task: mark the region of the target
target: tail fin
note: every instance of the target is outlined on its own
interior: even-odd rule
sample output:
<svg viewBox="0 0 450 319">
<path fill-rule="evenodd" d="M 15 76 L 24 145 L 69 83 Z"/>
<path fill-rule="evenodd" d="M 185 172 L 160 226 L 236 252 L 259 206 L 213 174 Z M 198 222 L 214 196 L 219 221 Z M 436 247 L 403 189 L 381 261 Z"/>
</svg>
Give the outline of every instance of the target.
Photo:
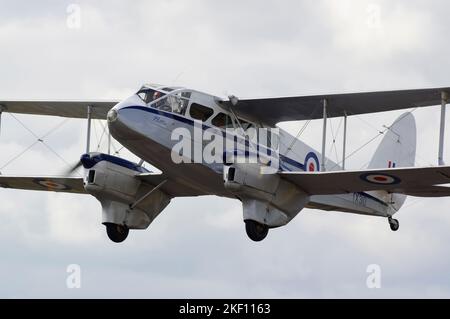
<svg viewBox="0 0 450 319">
<path fill-rule="evenodd" d="M 416 147 L 416 142 L 417 136 L 415 119 L 412 113 L 408 112 L 401 115 L 393 124 L 386 133 L 382 141 L 378 147 L 369 165 L 370 169 L 382 168 L 407 167 L 412 167 L 415 165 Z M 392 194 L 390 200 L 395 210 L 399 210 L 406 200 L 406 196 L 399 194 Z"/>
</svg>

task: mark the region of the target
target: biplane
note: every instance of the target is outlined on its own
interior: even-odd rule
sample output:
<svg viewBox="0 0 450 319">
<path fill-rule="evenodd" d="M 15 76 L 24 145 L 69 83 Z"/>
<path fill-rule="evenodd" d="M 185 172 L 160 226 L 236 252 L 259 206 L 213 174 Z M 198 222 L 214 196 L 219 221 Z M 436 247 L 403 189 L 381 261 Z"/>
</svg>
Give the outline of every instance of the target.
<svg viewBox="0 0 450 319">
<path fill-rule="evenodd" d="M 393 217 L 403 205 L 407 196 L 426 197 L 439 197 L 450 196 L 450 189 L 444 185 L 450 182 L 450 167 L 443 162 L 446 105 L 450 88 L 444 88 L 255 99 L 222 98 L 187 88 L 150 84 L 141 87 L 135 94 L 121 101 L 0 101 L 0 113 L 5 112 L 87 119 L 86 150 L 74 168 L 82 167 L 84 174 L 78 178 L 70 172 L 61 177 L 35 176 L 0 176 L 0 186 L 14 189 L 88 194 L 93 196 L 100 202 L 102 209 L 102 221 L 111 240 L 120 243 L 128 237 L 129 230 L 146 229 L 174 198 L 213 195 L 241 200 L 246 232 L 252 241 L 262 241 L 271 229 L 286 225 L 304 208 L 360 214 L 386 218 L 392 231 L 399 230 L 399 222 Z M 404 113 L 388 128 L 367 169 L 361 170 L 349 170 L 345 168 L 347 118 L 356 115 L 430 106 L 441 105 L 441 114 L 438 165 L 434 167 L 415 167 L 416 145 L 416 123 L 411 112 Z M 142 160 L 137 163 L 109 154 L 90 151 L 91 121 L 95 119 L 105 120 L 111 136 Z M 319 152 L 277 126 L 282 121 L 323 120 L 322 148 Z M 342 162 L 337 163 L 326 157 L 327 120 L 335 117 L 344 117 L 344 146 Z M 214 160 L 209 160 L 202 155 L 209 148 Z M 144 163 L 149 163 L 160 171 L 146 169 Z M 207 146 L 214 141 L 214 147 Z"/>
</svg>

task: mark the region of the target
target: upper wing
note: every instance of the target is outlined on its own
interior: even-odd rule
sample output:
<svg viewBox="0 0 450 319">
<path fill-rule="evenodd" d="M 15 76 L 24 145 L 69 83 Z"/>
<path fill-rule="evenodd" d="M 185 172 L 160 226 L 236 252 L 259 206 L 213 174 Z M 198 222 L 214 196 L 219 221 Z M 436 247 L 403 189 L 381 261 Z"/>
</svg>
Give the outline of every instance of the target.
<svg viewBox="0 0 450 319">
<path fill-rule="evenodd" d="M 314 172 L 286 172 L 280 173 L 283 177 L 297 185 L 310 195 L 324 195 L 350 193 L 368 191 L 383 190 L 392 193 L 397 193 L 421 197 L 437 197 L 450 196 L 450 187 L 435 186 L 450 183 L 450 166 L 442 166 L 440 167 L 412 168 L 382 169 L 359 171 Z"/>
<path fill-rule="evenodd" d="M 7 188 L 27 190 L 60 192 L 71 193 L 85 194 L 86 193 L 83 186 L 83 178 L 71 177 L 26 177 L 4 176 L 0 176 L 0 187 Z"/>
<path fill-rule="evenodd" d="M 109 110 L 119 102 L 117 101 L 0 101 L 0 107 L 4 112 L 55 116 L 74 118 L 87 118 L 87 107 L 92 105 L 92 119 L 105 119 Z"/>
<path fill-rule="evenodd" d="M 440 88 L 377 92 L 307 96 L 240 100 L 232 109 L 239 115 L 253 119 L 259 120 L 272 126 L 279 122 L 286 121 L 318 119 L 323 117 L 323 100 L 327 99 L 328 103 L 327 112 L 328 117 L 337 117 L 346 115 L 352 115 L 381 112 L 394 110 L 437 105 L 441 104 L 441 96 L 442 92 L 450 92 L 450 87 Z M 225 106 L 231 106 L 231 101 L 224 101 Z"/>
</svg>

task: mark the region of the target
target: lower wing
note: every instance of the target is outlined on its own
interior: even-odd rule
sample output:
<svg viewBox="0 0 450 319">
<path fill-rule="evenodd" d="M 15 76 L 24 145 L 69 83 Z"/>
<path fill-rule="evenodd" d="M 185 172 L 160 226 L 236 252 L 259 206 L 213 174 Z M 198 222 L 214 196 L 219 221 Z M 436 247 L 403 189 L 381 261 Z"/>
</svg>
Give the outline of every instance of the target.
<svg viewBox="0 0 450 319">
<path fill-rule="evenodd" d="M 383 190 L 392 193 L 396 193 L 419 197 L 443 197 L 450 196 L 450 187 L 438 186 L 450 183 L 450 166 L 442 166 L 440 167 L 408 168 L 380 169 L 353 171 L 317 172 L 282 172 L 281 176 L 297 185 L 310 195 L 325 195 L 351 193 L 367 191 Z"/>
<path fill-rule="evenodd" d="M 38 191 L 46 191 L 81 194 L 88 194 L 85 190 L 82 177 L 42 177 L 30 176 L 26 177 L 16 176 L 0 176 L 0 187 L 14 189 Z M 134 176 L 142 182 L 154 187 L 161 187 L 161 190 L 172 197 L 184 197 L 208 195 L 205 193 L 169 179 L 164 174 L 144 173 Z"/>
<path fill-rule="evenodd" d="M 83 186 L 83 178 L 79 177 L 27 177 L 5 176 L 0 176 L 0 187 L 6 188 L 27 190 L 42 191 L 48 191 L 70 193 L 86 194 L 85 190 Z"/>
</svg>

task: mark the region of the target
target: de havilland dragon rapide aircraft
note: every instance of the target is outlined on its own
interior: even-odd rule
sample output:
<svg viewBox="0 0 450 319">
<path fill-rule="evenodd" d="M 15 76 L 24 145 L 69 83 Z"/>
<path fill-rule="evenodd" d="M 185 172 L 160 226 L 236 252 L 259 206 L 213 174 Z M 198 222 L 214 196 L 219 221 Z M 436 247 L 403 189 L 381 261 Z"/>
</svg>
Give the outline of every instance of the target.
<svg viewBox="0 0 450 319">
<path fill-rule="evenodd" d="M 286 225 L 304 208 L 360 214 L 386 218 L 392 231 L 399 230 L 399 222 L 392 217 L 400 210 L 407 196 L 426 197 L 439 197 L 450 196 L 450 189 L 444 185 L 450 182 L 450 166 L 445 166 L 443 159 L 446 104 L 450 88 L 445 88 L 256 99 L 221 98 L 190 89 L 152 84 L 145 85 L 134 94 L 122 101 L 0 101 L 0 112 L 31 114 L 87 119 L 87 150 L 73 170 L 81 165 L 84 169 L 84 177 L 76 177 L 69 173 L 61 177 L 31 176 L 0 176 L 0 186 L 6 188 L 88 194 L 92 195 L 100 202 L 102 209 L 102 221 L 106 228 L 108 237 L 115 242 L 123 242 L 127 237 L 130 229 L 146 229 L 174 198 L 213 195 L 241 200 L 246 232 L 252 241 L 261 241 L 267 236 L 269 229 Z M 441 105 L 441 114 L 438 165 L 434 167 L 415 167 L 416 141 L 416 128 L 414 116 L 409 112 L 402 115 L 388 128 L 367 169 L 361 170 L 345 170 L 345 145 L 347 116 L 429 106 Z M 112 137 L 142 160 L 138 164 L 116 156 L 89 151 L 91 119 L 106 120 Z M 310 120 L 323 119 L 322 149 L 320 153 L 276 126 L 278 122 Z M 343 161 L 337 164 L 325 156 L 327 118 L 344 117 L 344 142 Z M 215 160 L 203 158 L 203 153 L 213 141 L 217 142 L 211 153 Z M 156 173 L 143 167 L 143 163 L 149 163 L 161 171 Z"/>
</svg>

